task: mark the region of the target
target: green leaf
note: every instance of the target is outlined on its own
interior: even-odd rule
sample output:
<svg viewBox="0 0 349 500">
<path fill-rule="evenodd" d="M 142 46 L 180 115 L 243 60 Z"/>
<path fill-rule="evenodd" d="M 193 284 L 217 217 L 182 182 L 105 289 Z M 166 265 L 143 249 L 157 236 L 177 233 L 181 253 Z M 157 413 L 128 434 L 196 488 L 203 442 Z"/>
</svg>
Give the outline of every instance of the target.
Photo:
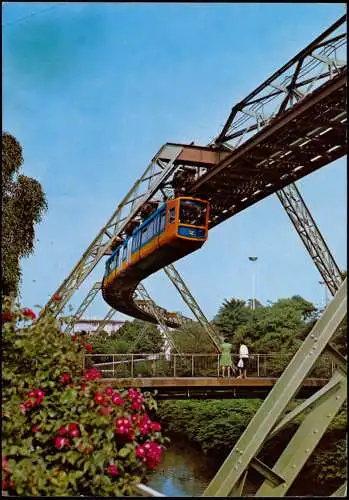
<svg viewBox="0 0 349 500">
<path fill-rule="evenodd" d="M 131 450 L 129 448 L 125 447 L 124 447 L 120 449 L 118 454 L 119 454 L 120 457 L 125 458 L 128 454 L 129 456 L 129 454 Z"/>
<path fill-rule="evenodd" d="M 76 400 L 78 392 L 74 389 L 69 389 L 64 393 L 62 394 L 60 399 L 61 403 L 65 404 L 70 405 Z"/>
</svg>

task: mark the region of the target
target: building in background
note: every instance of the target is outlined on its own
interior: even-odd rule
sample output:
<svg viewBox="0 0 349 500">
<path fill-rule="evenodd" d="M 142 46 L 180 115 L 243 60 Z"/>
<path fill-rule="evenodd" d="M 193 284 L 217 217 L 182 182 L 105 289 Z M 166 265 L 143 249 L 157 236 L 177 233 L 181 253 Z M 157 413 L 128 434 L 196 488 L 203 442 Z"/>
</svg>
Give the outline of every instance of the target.
<svg viewBox="0 0 349 500">
<path fill-rule="evenodd" d="M 76 333 L 83 331 L 87 332 L 92 333 L 97 329 L 101 321 L 104 321 L 100 319 L 81 319 L 75 322 L 73 332 Z M 124 323 L 124 321 L 113 320 L 109 320 L 102 329 L 110 335 L 118 330 Z"/>
</svg>

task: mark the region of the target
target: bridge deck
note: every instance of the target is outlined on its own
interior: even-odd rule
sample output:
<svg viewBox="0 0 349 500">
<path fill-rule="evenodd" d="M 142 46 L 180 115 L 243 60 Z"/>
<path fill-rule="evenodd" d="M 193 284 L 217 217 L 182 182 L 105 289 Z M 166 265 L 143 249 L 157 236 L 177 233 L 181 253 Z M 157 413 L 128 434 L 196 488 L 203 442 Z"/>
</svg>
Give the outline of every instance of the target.
<svg viewBox="0 0 349 500">
<path fill-rule="evenodd" d="M 191 398 L 196 399 L 225 398 L 264 398 L 270 391 L 278 379 L 271 377 L 261 378 L 263 377 L 242 379 L 232 378 L 204 377 L 150 377 L 146 378 L 105 378 L 100 381 L 104 385 L 110 385 L 119 388 L 126 388 L 135 387 L 157 391 L 157 399 L 180 399 Z M 309 378 L 304 381 L 302 388 L 296 397 L 303 398 L 308 397 L 326 384 L 328 379 Z"/>
</svg>

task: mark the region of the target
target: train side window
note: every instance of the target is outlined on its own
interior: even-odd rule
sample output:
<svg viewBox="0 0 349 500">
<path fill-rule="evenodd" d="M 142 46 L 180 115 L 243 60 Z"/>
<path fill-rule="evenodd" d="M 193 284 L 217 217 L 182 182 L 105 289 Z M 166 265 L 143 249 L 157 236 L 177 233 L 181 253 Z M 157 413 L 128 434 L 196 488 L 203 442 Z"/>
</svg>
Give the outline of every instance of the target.
<svg viewBox="0 0 349 500">
<path fill-rule="evenodd" d="M 159 232 L 159 228 L 160 214 L 157 214 L 157 215 L 154 220 L 154 233 L 156 236 Z"/>
<path fill-rule="evenodd" d="M 127 245 L 124 245 L 123 250 L 123 255 L 122 260 L 124 261 L 126 260 L 127 252 Z"/>
<path fill-rule="evenodd" d="M 160 227 L 159 231 L 160 233 L 163 232 L 164 228 L 165 228 L 166 218 L 166 212 L 167 211 L 163 210 L 160 215 Z"/>
<path fill-rule="evenodd" d="M 143 228 L 141 234 L 141 245 L 145 244 L 147 239 L 147 226 Z"/>
<path fill-rule="evenodd" d="M 150 241 L 153 237 L 155 233 L 155 219 L 153 219 L 150 224 L 149 231 L 149 239 Z"/>
<path fill-rule="evenodd" d="M 133 253 L 137 250 L 138 246 L 138 238 L 139 232 L 135 234 L 132 239 L 132 253 Z"/>
<path fill-rule="evenodd" d="M 169 223 L 174 223 L 175 221 L 175 207 L 169 210 L 169 219 L 168 217 Z"/>
</svg>

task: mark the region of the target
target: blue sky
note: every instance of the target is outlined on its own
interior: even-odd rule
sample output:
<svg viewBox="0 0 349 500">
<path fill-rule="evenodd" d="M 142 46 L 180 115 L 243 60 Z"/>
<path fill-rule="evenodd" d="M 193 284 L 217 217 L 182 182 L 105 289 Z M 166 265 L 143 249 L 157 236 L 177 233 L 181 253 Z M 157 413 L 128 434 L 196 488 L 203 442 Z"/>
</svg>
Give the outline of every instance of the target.
<svg viewBox="0 0 349 500">
<path fill-rule="evenodd" d="M 207 144 L 220 130 L 233 106 L 343 14 L 345 10 L 344 4 L 297 4 L 251 4 L 59 3 L 8 3 L 3 7 L 3 127 L 22 143 L 25 162 L 22 173 L 40 180 L 47 195 L 49 210 L 36 231 L 38 240 L 34 255 L 23 261 L 22 303 L 27 306 L 43 305 L 66 277 L 129 189 L 144 170 L 152 157 L 165 142 Z M 277 198 L 273 195 L 212 230 L 204 247 L 176 265 L 208 318 L 213 317 L 224 298 L 238 297 L 247 300 L 252 294 L 252 265 L 256 272 L 256 295 L 263 302 L 299 294 L 317 304 L 323 305 L 324 289 L 317 283 L 321 278 Z M 298 185 L 340 267 L 346 269 L 346 157 L 303 179 Z M 143 282 L 152 296 L 162 306 L 187 313 L 187 309 L 173 286 L 161 272 Z M 90 288 L 103 275 L 103 264 L 99 264 L 70 302 L 75 310 Z M 102 318 L 109 308 L 99 296 L 86 312 L 85 317 Z M 249 254 L 260 257 L 255 264 L 248 261 Z M 41 13 L 16 21 L 42 9 Z M 115 318 L 125 317 L 117 312 Z"/>
</svg>

